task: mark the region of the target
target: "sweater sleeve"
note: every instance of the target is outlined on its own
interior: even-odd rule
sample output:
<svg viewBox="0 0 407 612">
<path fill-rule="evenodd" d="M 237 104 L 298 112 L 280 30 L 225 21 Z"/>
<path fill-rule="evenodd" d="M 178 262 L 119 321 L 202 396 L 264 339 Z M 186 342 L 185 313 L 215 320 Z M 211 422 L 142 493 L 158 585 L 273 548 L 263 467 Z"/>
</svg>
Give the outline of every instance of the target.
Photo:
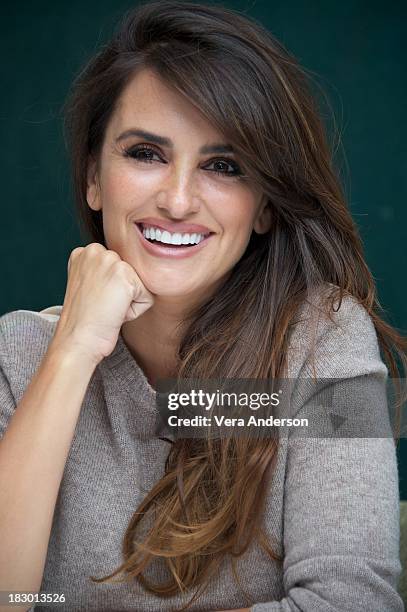
<svg viewBox="0 0 407 612">
<path fill-rule="evenodd" d="M 395 445 L 391 433 L 385 437 L 289 437 L 287 467 L 284 497 L 284 545 L 283 576 L 285 597 L 279 601 L 258 602 L 249 609 L 253 612 L 384 612 L 403 612 L 404 605 L 397 591 L 398 580 L 401 570 L 399 555 L 399 489 Z M 381 360 L 374 326 L 366 311 L 359 305 L 347 303 L 342 310 L 339 327 L 328 326 L 318 343 L 328 358 L 324 367 L 325 377 L 342 378 L 363 375 L 368 389 L 369 379 L 376 390 L 378 384 L 385 385 L 387 369 Z M 373 415 L 383 409 L 383 393 L 377 393 L 377 399 L 368 399 L 378 404 L 372 408 Z M 348 408 L 353 411 L 359 408 L 350 402 Z"/>
<path fill-rule="evenodd" d="M 19 310 L 11 311 L 0 316 L 0 438 L 2 438 L 10 420 L 30 381 L 38 368 L 45 353 L 55 328 L 54 324 L 58 318 L 61 306 L 53 306 L 39 312 L 26 310 Z"/>
<path fill-rule="evenodd" d="M 7 360 L 7 347 L 2 329 L 0 324 L 0 438 L 2 438 L 7 427 L 8 423 L 16 408 L 16 402 L 11 389 L 10 384 L 5 372 Z"/>
</svg>

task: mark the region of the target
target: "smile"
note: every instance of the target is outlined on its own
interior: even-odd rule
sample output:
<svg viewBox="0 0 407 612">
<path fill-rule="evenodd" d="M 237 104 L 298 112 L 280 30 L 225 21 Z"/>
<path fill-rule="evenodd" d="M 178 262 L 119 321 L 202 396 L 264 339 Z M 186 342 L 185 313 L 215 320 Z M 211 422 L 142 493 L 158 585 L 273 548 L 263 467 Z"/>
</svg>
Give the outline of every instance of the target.
<svg viewBox="0 0 407 612">
<path fill-rule="evenodd" d="M 211 232 L 204 233 L 180 233 L 178 232 L 172 233 L 157 227 L 142 227 L 143 234 L 148 240 L 160 242 L 165 244 L 178 245 L 184 245 L 197 244 L 203 240 Z"/>
<path fill-rule="evenodd" d="M 176 233 L 172 234 L 167 231 L 162 231 L 158 228 L 143 228 L 142 223 L 134 223 L 142 244 L 146 251 L 152 255 L 160 257 L 182 258 L 192 256 L 206 246 L 215 233 L 204 234 L 192 233 L 194 234 L 180 233 Z"/>
</svg>

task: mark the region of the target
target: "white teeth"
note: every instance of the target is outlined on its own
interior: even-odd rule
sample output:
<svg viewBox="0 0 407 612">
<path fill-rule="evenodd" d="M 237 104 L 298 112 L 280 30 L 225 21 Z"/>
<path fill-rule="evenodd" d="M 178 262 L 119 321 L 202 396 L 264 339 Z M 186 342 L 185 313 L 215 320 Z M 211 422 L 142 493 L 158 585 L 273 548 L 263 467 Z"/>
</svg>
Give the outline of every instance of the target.
<svg viewBox="0 0 407 612">
<path fill-rule="evenodd" d="M 158 241 L 167 244 L 181 245 L 182 244 L 197 244 L 203 240 L 206 235 L 197 233 L 189 234 L 188 233 L 182 234 L 178 232 L 172 234 L 166 230 L 162 232 L 159 228 L 149 227 L 142 229 L 142 233 L 146 238 Z"/>
<path fill-rule="evenodd" d="M 168 231 L 164 231 L 162 234 L 161 239 L 162 242 L 168 244 L 172 243 L 171 242 L 171 236 L 169 232 Z"/>
<path fill-rule="evenodd" d="M 181 234 L 180 233 L 176 233 L 172 235 L 171 240 L 171 244 L 178 245 L 180 245 L 182 240 Z"/>
</svg>

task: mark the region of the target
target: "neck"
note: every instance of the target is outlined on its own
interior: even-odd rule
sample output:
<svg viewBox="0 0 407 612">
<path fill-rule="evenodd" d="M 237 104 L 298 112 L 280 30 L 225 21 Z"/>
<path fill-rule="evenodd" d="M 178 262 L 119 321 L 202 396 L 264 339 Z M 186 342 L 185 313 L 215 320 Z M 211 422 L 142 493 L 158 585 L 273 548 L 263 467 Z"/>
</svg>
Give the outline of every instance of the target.
<svg viewBox="0 0 407 612">
<path fill-rule="evenodd" d="M 150 384 L 154 387 L 158 378 L 173 377 L 176 371 L 178 359 L 178 352 L 182 331 L 182 323 L 185 319 L 187 313 L 185 306 L 157 298 L 156 297 L 153 306 L 135 320 L 123 323 L 121 331 L 122 336 L 129 350 L 144 372 Z"/>
<path fill-rule="evenodd" d="M 134 321 L 125 322 L 122 326 L 122 336 L 129 350 L 144 372 L 150 384 L 155 388 L 155 383 L 158 378 L 175 378 L 178 367 L 178 351 L 182 336 L 188 323 L 188 319 L 192 310 L 205 301 L 211 293 L 215 292 L 224 279 L 218 279 L 212 286 L 203 288 L 192 296 L 159 296 L 154 293 L 154 304 Z"/>
</svg>

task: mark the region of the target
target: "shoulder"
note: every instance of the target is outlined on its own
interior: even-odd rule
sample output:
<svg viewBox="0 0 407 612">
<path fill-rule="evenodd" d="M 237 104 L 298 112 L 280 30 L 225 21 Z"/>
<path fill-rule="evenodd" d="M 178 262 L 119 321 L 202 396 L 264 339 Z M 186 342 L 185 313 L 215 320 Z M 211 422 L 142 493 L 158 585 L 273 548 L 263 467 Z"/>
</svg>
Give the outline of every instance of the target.
<svg viewBox="0 0 407 612">
<path fill-rule="evenodd" d="M 345 294 L 340 301 L 337 297 L 331 302 L 330 297 L 336 286 L 326 285 L 324 289 L 314 293 L 309 300 L 301 305 L 291 334 L 289 351 L 290 357 L 289 362 L 293 376 L 312 376 L 311 372 L 320 377 L 350 377 L 374 373 L 386 377 L 388 370 L 381 357 L 376 330 L 372 319 L 365 307 L 353 295 Z"/>
<path fill-rule="evenodd" d="M 41 311 L 17 310 L 9 312 L 0 316 L 0 364 L 3 371 L 10 380 L 18 379 L 22 383 L 26 382 L 34 374 L 42 359 L 54 334 L 61 306 L 54 306 Z"/>
</svg>

